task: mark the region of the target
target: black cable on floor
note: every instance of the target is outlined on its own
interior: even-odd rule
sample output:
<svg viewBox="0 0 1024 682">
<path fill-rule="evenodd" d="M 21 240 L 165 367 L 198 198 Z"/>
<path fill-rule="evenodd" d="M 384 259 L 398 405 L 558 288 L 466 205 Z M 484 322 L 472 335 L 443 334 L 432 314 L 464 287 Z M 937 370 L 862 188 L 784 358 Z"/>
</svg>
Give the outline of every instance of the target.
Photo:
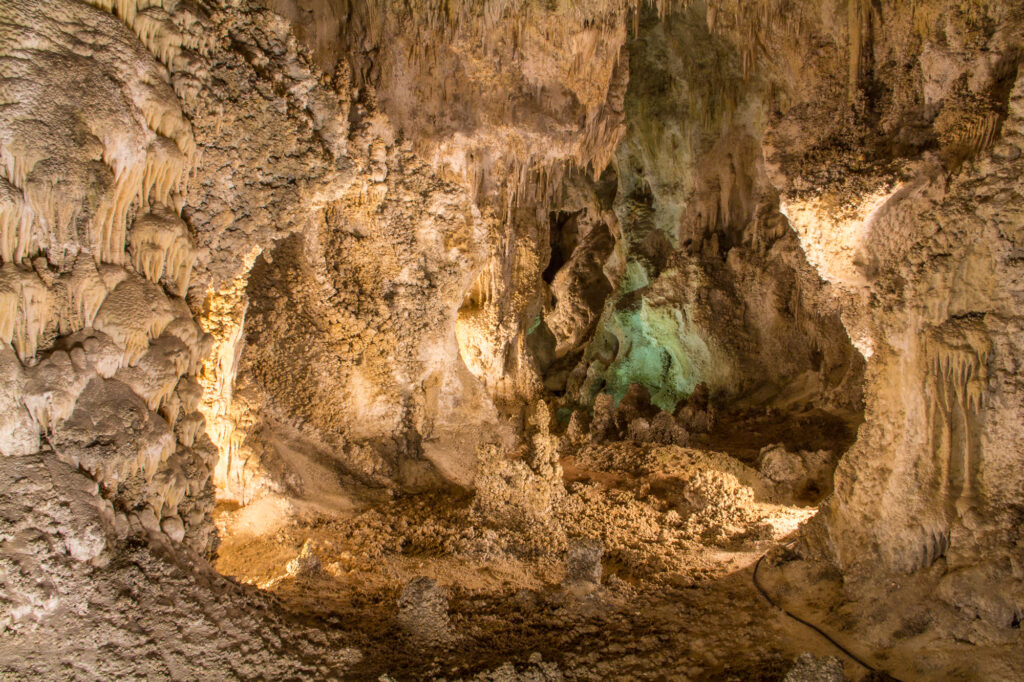
<svg viewBox="0 0 1024 682">
<path fill-rule="evenodd" d="M 899 681 L 888 673 L 872 666 L 848 650 L 820 628 L 786 609 L 774 601 L 758 580 L 758 570 L 768 553 L 764 553 L 756 562 L 753 573 L 753 584 L 760 594 L 773 606 L 794 620 L 810 628 L 823 637 L 848 657 L 864 668 L 874 673 L 880 673 L 886 675 L 888 679 Z"/>
</svg>

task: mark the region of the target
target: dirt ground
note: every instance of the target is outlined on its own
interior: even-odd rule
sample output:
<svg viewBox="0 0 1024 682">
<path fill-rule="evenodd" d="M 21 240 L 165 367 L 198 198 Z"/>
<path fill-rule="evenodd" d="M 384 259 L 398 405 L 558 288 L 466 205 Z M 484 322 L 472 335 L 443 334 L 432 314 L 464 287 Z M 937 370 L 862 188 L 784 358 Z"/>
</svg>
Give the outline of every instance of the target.
<svg viewBox="0 0 1024 682">
<path fill-rule="evenodd" d="M 526 502 L 502 498 L 508 513 L 494 514 L 495 506 L 480 499 L 494 491 L 484 485 L 476 495 L 446 493 L 388 498 L 362 490 L 353 495 L 365 501 L 352 511 L 330 517 L 277 497 L 243 509 L 220 508 L 217 519 L 223 541 L 217 566 L 222 573 L 272 592 L 288 610 L 324 621 L 347 634 L 364 657 L 350 672 L 350 679 L 709 680 L 781 680 L 801 653 L 843 657 L 827 640 L 773 608 L 756 590 L 751 580 L 754 564 L 763 553 L 784 543 L 816 509 L 773 504 L 767 484 L 756 471 L 721 453 L 669 446 L 615 443 L 584 448 L 559 462 L 557 483 L 523 470 L 519 480 L 503 469 L 509 487 L 540 491 Z M 447 615 L 403 618 L 399 607 L 405 586 L 418 577 L 430 578 L 448 601 Z M 845 676 L 859 680 L 867 671 L 846 658 Z M 424 637 L 436 625 L 445 636 Z M 415 618 L 441 620 L 418 627 Z"/>
</svg>

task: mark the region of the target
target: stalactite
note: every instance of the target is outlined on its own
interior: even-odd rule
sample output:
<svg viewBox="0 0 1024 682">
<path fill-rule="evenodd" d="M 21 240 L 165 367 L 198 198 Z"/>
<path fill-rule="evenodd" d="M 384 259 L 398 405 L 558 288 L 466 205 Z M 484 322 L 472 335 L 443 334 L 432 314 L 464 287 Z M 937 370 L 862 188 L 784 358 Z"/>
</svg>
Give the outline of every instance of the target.
<svg viewBox="0 0 1024 682">
<path fill-rule="evenodd" d="M 959 518 L 971 512 L 983 501 L 977 473 L 982 470 L 981 415 L 985 407 L 988 378 L 987 367 L 991 351 L 985 330 L 980 321 L 968 319 L 952 319 L 934 328 L 926 335 L 925 350 L 927 365 L 927 434 L 932 461 L 936 508 L 934 519 L 923 518 L 921 523 L 932 523 L 931 537 L 919 554 L 907 555 L 902 562 L 907 571 L 929 565 L 949 546 L 950 529 Z"/>
<path fill-rule="evenodd" d="M 0 48 L 9 90 L 4 97 L 15 104 L 4 109 L 5 142 L 0 149 L 0 260 L 12 263 L 44 250 L 54 267 L 64 269 L 66 256 L 75 257 L 83 246 L 98 263 L 123 263 L 127 217 L 149 200 L 180 208 L 182 181 L 196 147 L 189 123 L 184 119 L 164 72 L 133 42 L 119 34 L 105 35 L 93 58 L 83 62 L 69 41 L 88 26 L 89 11 L 74 9 L 60 32 L 39 26 L 40 41 L 26 43 L 19 33 L 11 33 Z M 147 17 L 163 12 L 153 0 L 97 0 L 91 4 L 114 12 L 132 24 L 138 9 Z M 74 77 L 74 87 L 83 87 L 84 98 L 63 85 L 50 92 L 39 92 L 40 73 L 56 67 L 60 75 L 72 62 L 83 67 Z M 44 14 L 46 7 L 27 3 L 13 8 L 14 21 L 37 25 L 57 18 Z M 178 263 L 178 279 L 187 280 L 187 264 Z M 120 82 L 128 83 L 123 96 L 112 89 Z M 196 23 L 189 12 L 182 9 L 184 23 Z M 88 220 L 84 244 L 80 219 Z"/>
<path fill-rule="evenodd" d="M 177 515 L 177 508 L 183 499 L 188 489 L 188 478 L 185 474 L 179 456 L 171 454 L 161 465 L 149 482 L 149 490 L 148 500 L 156 511 L 159 517 L 173 516 Z"/>
<path fill-rule="evenodd" d="M 189 356 L 187 370 L 188 374 L 194 374 L 199 369 L 199 364 L 209 350 L 212 343 L 212 337 L 203 333 L 188 314 L 178 316 L 163 332 L 172 335 L 179 339 L 189 350 Z M 194 406 L 188 411 L 194 411 Z"/>
<path fill-rule="evenodd" d="M 182 37 L 180 32 L 169 14 L 160 7 L 150 7 L 138 13 L 130 24 L 143 43 L 155 57 L 165 65 L 170 65 L 180 52 L 182 45 Z"/>
<path fill-rule="evenodd" d="M 115 184 L 113 200 L 106 215 L 101 215 L 102 257 L 104 261 L 120 263 L 125 245 L 125 229 L 128 212 L 133 205 L 151 200 L 167 204 L 171 203 L 171 193 L 180 181 L 184 168 L 184 160 L 174 143 L 158 136 L 151 144 L 142 165 L 134 165 L 126 172 L 118 175 Z"/>
<path fill-rule="evenodd" d="M 169 425 L 171 429 L 176 431 L 177 424 L 181 406 L 181 402 L 176 390 L 172 390 L 169 394 L 162 399 L 160 405 L 159 412 Z"/>
<path fill-rule="evenodd" d="M 23 188 L 28 209 L 27 213 L 32 216 L 32 224 L 28 229 L 27 243 L 21 258 L 28 257 L 40 249 L 45 249 L 59 261 L 65 246 L 75 241 L 75 225 L 82 210 L 82 203 L 86 192 L 84 186 L 63 182 L 51 182 L 50 178 L 36 177 L 35 168 Z"/>
<path fill-rule="evenodd" d="M 0 176 L 0 262 L 7 263 L 19 261 L 30 254 L 32 214 L 28 211 L 21 191 L 4 178 Z"/>
<path fill-rule="evenodd" d="M 134 222 L 130 236 L 130 246 L 133 267 L 151 281 L 157 283 L 166 278 L 172 293 L 182 296 L 187 292 L 189 281 L 196 256 L 187 228 L 176 213 L 158 204 L 150 212 L 140 216 Z"/>
<path fill-rule="evenodd" d="M 108 335 L 124 350 L 126 365 L 135 365 L 149 347 L 149 340 L 157 338 L 176 316 L 171 304 L 158 286 L 135 276 L 129 276 L 114 289 L 103 303 L 95 318 L 94 327 Z"/>
<path fill-rule="evenodd" d="M 11 343 L 22 360 L 33 357 L 36 352 L 41 335 L 50 321 L 52 316 L 54 302 L 48 288 L 35 272 L 7 263 L 0 268 L 0 340 Z"/>
<path fill-rule="evenodd" d="M 91 244 L 96 259 L 103 262 L 119 264 L 123 263 L 123 256 L 125 245 L 126 222 L 129 210 L 136 199 L 141 185 L 144 169 L 140 167 L 130 167 L 117 177 L 112 192 L 105 196 L 92 221 Z"/>
<path fill-rule="evenodd" d="M 100 9 L 113 13 L 120 18 L 131 27 L 135 19 L 140 2 L 147 0 L 84 0 L 88 3 Z"/>
<path fill-rule="evenodd" d="M 136 459 L 126 461 L 126 466 L 123 470 L 123 480 L 136 473 L 142 472 L 148 483 L 156 475 L 159 465 L 174 453 L 176 445 L 176 440 L 169 430 L 159 429 L 154 436 L 143 444 Z"/>
<path fill-rule="evenodd" d="M 149 129 L 161 136 L 173 140 L 181 154 L 187 159 L 193 158 L 196 150 L 195 142 L 190 126 L 183 116 L 174 99 L 173 92 L 169 86 L 139 91 L 134 99 L 134 104 L 142 114 Z M 168 163 L 178 163 L 177 159 L 156 157 L 152 163 L 157 165 Z"/>
<path fill-rule="evenodd" d="M 175 142 L 165 137 L 157 136 L 150 146 L 147 152 L 140 198 L 141 202 L 159 203 L 168 206 L 174 206 L 174 196 L 177 192 L 188 167 L 188 161 Z M 176 206 L 175 210 L 180 210 L 180 206 Z"/>
<path fill-rule="evenodd" d="M 176 426 L 176 431 L 178 440 L 184 447 L 193 447 L 199 434 L 203 432 L 206 426 L 205 418 L 199 413 L 191 413 L 182 418 Z"/>
<path fill-rule="evenodd" d="M 245 292 L 250 270 L 260 252 L 256 248 L 246 256 L 242 273 L 220 291 L 209 293 L 200 322 L 203 332 L 212 336 L 212 347 L 202 363 L 197 378 L 202 388 L 202 399 L 197 409 L 205 417 L 207 434 L 221 455 L 214 474 L 219 494 L 237 497 L 244 494 L 244 488 L 232 482 L 233 470 L 238 463 L 238 449 L 244 439 L 244 431 L 236 431 L 237 419 L 246 417 L 233 409 L 233 387 L 244 336 L 244 328 L 248 302 Z"/>
<path fill-rule="evenodd" d="M 11 344 L 13 340 L 18 316 L 20 292 L 17 279 L 12 272 L 12 266 L 4 265 L 0 271 L 0 343 Z"/>
<path fill-rule="evenodd" d="M 73 319 L 72 326 L 76 329 L 92 326 L 95 316 L 108 294 L 108 290 L 96 267 L 94 260 L 87 252 L 83 251 L 77 255 L 69 280 L 70 305 L 71 309 L 70 313 Z"/>
</svg>

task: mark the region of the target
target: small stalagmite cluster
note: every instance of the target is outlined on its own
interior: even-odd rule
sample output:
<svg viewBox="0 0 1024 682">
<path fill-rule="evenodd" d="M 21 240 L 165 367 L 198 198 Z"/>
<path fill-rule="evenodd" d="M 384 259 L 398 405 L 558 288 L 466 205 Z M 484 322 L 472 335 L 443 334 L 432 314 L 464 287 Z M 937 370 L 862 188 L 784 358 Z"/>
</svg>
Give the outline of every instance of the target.
<svg viewBox="0 0 1024 682">
<path fill-rule="evenodd" d="M 0 677 L 15 679 L 601 680 L 606 679 L 1018 679 L 1024 676 L 1024 355 L 1024 9 L 1000 0 L 0 0 Z"/>
</svg>

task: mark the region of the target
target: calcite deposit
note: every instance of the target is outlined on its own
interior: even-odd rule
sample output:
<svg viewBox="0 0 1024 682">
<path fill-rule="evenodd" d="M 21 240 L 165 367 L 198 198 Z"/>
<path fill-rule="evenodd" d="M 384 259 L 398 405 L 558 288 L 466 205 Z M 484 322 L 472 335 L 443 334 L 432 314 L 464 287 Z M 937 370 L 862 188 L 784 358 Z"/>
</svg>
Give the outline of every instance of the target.
<svg viewBox="0 0 1024 682">
<path fill-rule="evenodd" d="M 0 0 L 0 677 L 15 679 L 597 680 L 602 679 L 1024 679 L 1024 384 L 1024 8 L 1004 0 Z"/>
</svg>

